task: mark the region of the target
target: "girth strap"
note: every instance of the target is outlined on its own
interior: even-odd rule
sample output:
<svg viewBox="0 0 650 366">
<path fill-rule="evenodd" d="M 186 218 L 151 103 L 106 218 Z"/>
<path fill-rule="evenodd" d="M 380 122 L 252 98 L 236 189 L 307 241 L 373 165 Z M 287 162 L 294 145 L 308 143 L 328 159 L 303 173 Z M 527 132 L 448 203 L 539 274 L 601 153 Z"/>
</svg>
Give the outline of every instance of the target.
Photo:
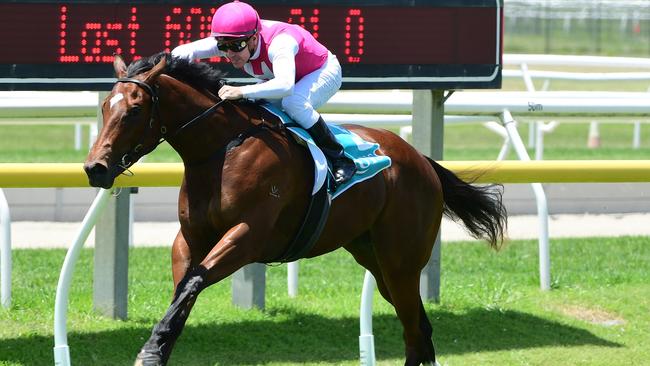
<svg viewBox="0 0 650 366">
<path fill-rule="evenodd" d="M 293 240 L 284 254 L 277 259 L 270 262 L 278 262 L 282 263 L 291 262 L 300 259 L 312 249 L 317 241 L 319 239 L 328 217 L 331 204 L 331 196 L 329 192 L 327 183 L 323 185 L 317 193 L 311 196 L 311 200 L 309 204 L 305 218 L 301 226 Z"/>
</svg>

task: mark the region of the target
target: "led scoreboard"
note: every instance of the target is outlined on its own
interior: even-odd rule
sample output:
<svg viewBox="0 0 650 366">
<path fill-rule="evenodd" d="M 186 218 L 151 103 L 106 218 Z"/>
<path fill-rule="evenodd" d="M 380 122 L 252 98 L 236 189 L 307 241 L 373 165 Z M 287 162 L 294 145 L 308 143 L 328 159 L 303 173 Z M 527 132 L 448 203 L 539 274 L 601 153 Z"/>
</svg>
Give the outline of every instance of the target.
<svg viewBox="0 0 650 366">
<path fill-rule="evenodd" d="M 289 0 L 261 1 L 249 0 L 263 18 L 298 24 L 310 31 L 316 38 L 338 56 L 343 68 L 344 88 L 384 88 L 389 87 L 419 89 L 498 88 L 501 82 L 503 0 L 375 0 L 367 1 Z M 109 88 L 113 77 L 112 60 L 115 53 L 121 54 L 128 62 L 163 51 L 171 51 L 175 46 L 209 36 L 212 13 L 223 1 L 159 1 L 86 0 L 62 2 L 42 1 L 0 1 L 0 89 L 97 90 Z M 208 61 L 229 72 L 229 77 L 238 78 L 246 76 L 231 66 L 226 59 L 214 58 Z"/>
</svg>

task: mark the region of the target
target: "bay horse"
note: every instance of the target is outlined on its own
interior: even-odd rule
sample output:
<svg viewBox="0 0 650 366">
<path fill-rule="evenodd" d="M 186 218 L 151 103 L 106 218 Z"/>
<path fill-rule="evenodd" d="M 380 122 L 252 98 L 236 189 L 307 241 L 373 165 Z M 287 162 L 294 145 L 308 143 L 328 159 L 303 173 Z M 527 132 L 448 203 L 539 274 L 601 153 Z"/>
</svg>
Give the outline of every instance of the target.
<svg viewBox="0 0 650 366">
<path fill-rule="evenodd" d="M 223 82 L 221 71 L 207 64 L 190 62 L 162 53 L 131 63 L 128 68 L 121 57 L 116 56 L 113 65 L 118 80 L 102 104 L 103 127 L 83 166 L 92 187 L 112 188 L 115 178 L 165 139 L 182 158 L 185 170 L 178 201 L 178 216 L 181 226 L 172 246 L 173 297 L 166 313 L 136 357 L 136 365 L 165 365 L 200 292 L 250 263 L 273 263 L 283 256 L 300 226 L 308 205 L 313 181 L 313 163 L 305 148 L 297 143 L 275 116 L 253 102 L 221 101 L 216 95 Z M 507 218 L 501 199 L 501 190 L 467 183 L 431 159 L 421 154 L 398 136 L 389 131 L 353 125 L 344 126 L 365 140 L 380 144 L 378 154 L 390 156 L 392 165 L 375 176 L 350 188 L 333 201 L 321 236 L 303 257 L 315 257 L 343 247 L 364 267 L 374 275 L 380 294 L 393 306 L 402 325 L 405 348 L 405 365 L 434 364 L 436 359 L 432 338 L 432 329 L 419 294 L 420 273 L 430 257 L 443 213 L 463 222 L 470 234 L 496 247 L 503 241 Z"/>
</svg>

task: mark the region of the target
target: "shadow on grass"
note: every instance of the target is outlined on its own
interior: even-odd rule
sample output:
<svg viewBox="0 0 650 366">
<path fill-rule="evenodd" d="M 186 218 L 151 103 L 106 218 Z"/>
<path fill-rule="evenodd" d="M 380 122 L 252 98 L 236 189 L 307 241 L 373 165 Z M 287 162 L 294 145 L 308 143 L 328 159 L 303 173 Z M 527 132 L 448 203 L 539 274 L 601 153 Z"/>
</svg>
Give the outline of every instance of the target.
<svg viewBox="0 0 650 366">
<path fill-rule="evenodd" d="M 296 313 L 289 309 L 271 311 L 269 320 L 244 321 L 233 323 L 222 323 L 214 322 L 187 326 L 176 345 L 169 365 L 255 365 L 273 362 L 299 363 L 312 362 L 337 363 L 358 360 L 358 318 L 330 318 L 312 314 Z M 476 309 L 467 313 L 457 314 L 441 311 L 429 311 L 429 316 L 434 326 L 434 338 L 439 356 L 481 352 L 553 346 L 574 346 L 593 345 L 607 347 L 620 347 L 621 345 L 598 337 L 586 330 L 562 324 L 524 313 L 513 311 L 500 312 Z M 69 336 L 72 363 L 76 365 L 129 365 L 150 333 L 150 328 L 127 322 L 122 329 L 89 333 L 72 332 Z M 52 347 L 54 338 L 42 336 L 27 336 L 2 340 L 0 361 L 10 361 L 26 365 L 42 365 L 53 364 Z M 377 359 L 402 359 L 403 347 L 401 336 L 401 326 L 394 316 L 378 315 L 373 318 Z M 288 320 L 278 322 L 273 320 L 273 313 L 282 313 Z"/>
</svg>

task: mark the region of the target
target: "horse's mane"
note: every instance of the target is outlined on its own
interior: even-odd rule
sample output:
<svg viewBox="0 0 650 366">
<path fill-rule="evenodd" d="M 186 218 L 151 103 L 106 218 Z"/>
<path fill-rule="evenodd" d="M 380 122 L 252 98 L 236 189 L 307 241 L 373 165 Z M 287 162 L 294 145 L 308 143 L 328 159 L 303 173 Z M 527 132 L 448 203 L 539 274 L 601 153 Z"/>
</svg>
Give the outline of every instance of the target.
<svg viewBox="0 0 650 366">
<path fill-rule="evenodd" d="M 186 83 L 198 90 L 218 91 L 224 83 L 223 76 L 223 72 L 206 63 L 200 62 L 193 62 L 184 58 L 172 57 L 169 53 L 161 52 L 148 57 L 140 59 L 133 62 L 128 66 L 127 73 L 127 77 L 132 77 L 152 69 L 163 57 L 166 58 L 167 65 L 164 73 L 170 76 Z"/>
</svg>

